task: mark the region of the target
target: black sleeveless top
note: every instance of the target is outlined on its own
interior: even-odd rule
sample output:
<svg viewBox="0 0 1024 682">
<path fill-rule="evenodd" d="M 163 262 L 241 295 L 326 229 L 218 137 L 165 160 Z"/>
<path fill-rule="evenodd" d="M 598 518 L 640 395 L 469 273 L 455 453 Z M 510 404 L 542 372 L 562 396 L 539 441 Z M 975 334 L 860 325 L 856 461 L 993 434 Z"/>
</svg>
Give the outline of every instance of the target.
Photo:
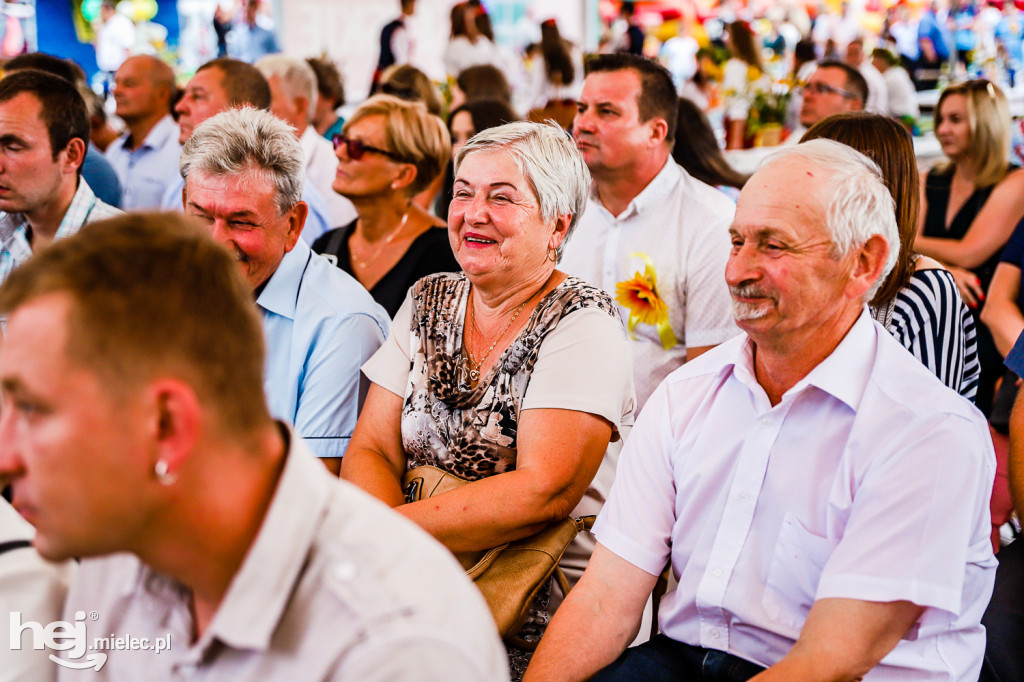
<svg viewBox="0 0 1024 682">
<path fill-rule="evenodd" d="M 947 229 L 945 222 L 950 197 L 953 167 L 943 172 L 935 168 L 928 172 L 925 182 L 925 192 L 927 204 L 923 235 L 929 237 L 956 239 L 962 239 L 990 196 L 995 185 L 976 189 L 959 210 Z M 980 278 L 983 289 L 987 290 L 1000 256 L 1001 248 L 981 266 L 970 269 Z M 1011 165 L 1009 170 L 1012 171 L 1019 167 Z"/>
<path fill-rule="evenodd" d="M 410 287 L 422 277 L 441 272 L 460 272 L 461 268 L 455 258 L 450 245 L 447 229 L 431 227 L 416 238 L 392 269 L 385 274 L 369 291 L 371 295 L 387 312 L 392 319 L 403 302 Z M 335 256 L 337 266 L 354 277 L 348 245 L 348 241 L 355 228 L 356 220 L 347 225 L 328 231 L 316 239 L 312 247 L 317 254 Z"/>
</svg>

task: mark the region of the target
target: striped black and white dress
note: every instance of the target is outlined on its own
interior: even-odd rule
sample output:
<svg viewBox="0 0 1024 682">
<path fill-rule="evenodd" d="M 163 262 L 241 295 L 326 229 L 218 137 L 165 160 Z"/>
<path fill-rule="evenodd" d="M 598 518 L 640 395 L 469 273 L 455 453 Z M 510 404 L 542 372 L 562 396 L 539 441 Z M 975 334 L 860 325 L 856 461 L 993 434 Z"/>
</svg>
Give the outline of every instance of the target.
<svg viewBox="0 0 1024 682">
<path fill-rule="evenodd" d="M 914 272 L 906 286 L 897 294 L 890 316 L 885 315 L 886 311 L 872 309 L 873 316 L 885 325 L 891 334 L 946 385 L 973 402 L 976 396 L 980 372 L 975 325 L 969 310 L 961 298 L 952 275 L 948 271 L 939 269 L 921 269 Z"/>
</svg>

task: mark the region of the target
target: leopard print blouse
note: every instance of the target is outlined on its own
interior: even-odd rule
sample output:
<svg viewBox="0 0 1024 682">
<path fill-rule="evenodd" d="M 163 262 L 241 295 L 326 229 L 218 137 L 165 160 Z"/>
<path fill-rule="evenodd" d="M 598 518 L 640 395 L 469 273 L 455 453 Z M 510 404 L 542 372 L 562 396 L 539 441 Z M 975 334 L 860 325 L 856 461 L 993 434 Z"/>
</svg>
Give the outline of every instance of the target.
<svg viewBox="0 0 1024 682">
<path fill-rule="evenodd" d="M 521 332 L 474 388 L 462 373 L 463 330 L 470 285 L 464 274 L 439 273 L 420 280 L 413 289 L 410 379 L 402 414 L 401 431 L 409 468 L 424 465 L 436 466 L 468 480 L 476 480 L 516 469 L 517 419 L 543 341 L 563 317 L 583 308 L 598 308 L 619 321 L 617 308 L 606 293 L 575 277 L 568 277 L 541 300 Z M 538 641 L 549 620 L 547 607 L 550 586 L 541 592 L 519 637 L 527 641 Z M 532 652 L 509 646 L 513 679 L 521 678 Z"/>
</svg>

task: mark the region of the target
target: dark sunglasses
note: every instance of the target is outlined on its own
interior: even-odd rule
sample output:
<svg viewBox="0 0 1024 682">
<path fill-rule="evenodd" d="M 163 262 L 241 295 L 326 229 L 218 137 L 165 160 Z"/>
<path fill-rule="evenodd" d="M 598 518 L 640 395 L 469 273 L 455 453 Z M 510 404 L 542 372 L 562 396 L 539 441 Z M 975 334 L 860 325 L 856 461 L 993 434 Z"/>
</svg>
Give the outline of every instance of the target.
<svg viewBox="0 0 1024 682">
<path fill-rule="evenodd" d="M 344 134 L 335 134 L 331 137 L 335 151 L 344 144 L 346 146 L 346 150 L 348 157 L 354 160 L 360 160 L 366 152 L 374 152 L 383 155 L 396 161 L 402 161 L 401 157 L 395 153 L 365 144 L 359 140 L 346 137 Z"/>
</svg>

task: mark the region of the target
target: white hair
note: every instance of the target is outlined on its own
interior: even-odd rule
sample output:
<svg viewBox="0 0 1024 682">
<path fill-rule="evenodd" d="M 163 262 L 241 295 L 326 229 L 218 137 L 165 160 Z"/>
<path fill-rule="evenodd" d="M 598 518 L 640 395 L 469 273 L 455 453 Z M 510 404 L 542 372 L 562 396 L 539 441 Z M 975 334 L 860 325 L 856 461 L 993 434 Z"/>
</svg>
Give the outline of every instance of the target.
<svg viewBox="0 0 1024 682">
<path fill-rule="evenodd" d="M 871 300 L 895 265 L 899 256 L 900 242 L 893 198 L 885 184 L 878 166 L 865 155 L 846 145 L 827 139 L 816 139 L 808 142 L 787 147 L 768 156 L 762 164 L 762 168 L 776 161 L 793 157 L 800 157 L 827 171 L 825 196 L 821 198 L 826 206 L 825 224 L 832 244 L 832 257 L 841 258 L 864 245 L 874 234 L 883 237 L 889 245 L 889 251 L 883 272 L 865 296 L 865 300 Z"/>
<path fill-rule="evenodd" d="M 216 176 L 235 175 L 254 169 L 272 180 L 275 186 L 275 199 L 279 209 L 283 213 L 291 209 L 301 199 L 305 176 L 305 158 L 300 142 L 292 127 L 269 112 L 249 107 L 244 107 L 221 112 L 201 123 L 184 146 L 179 161 L 180 174 L 186 182 L 190 173 L 196 171 Z"/>
<path fill-rule="evenodd" d="M 538 200 L 541 217 L 545 220 L 552 220 L 561 215 L 571 215 L 566 237 L 556 251 L 556 257 L 560 259 L 565 246 L 586 206 L 591 180 L 589 170 L 571 137 L 554 120 L 543 123 L 519 121 L 487 129 L 476 134 L 459 150 L 453 163 L 456 176 L 462 162 L 471 154 L 482 151 L 500 151 L 509 155 L 531 187 Z"/>
<path fill-rule="evenodd" d="M 304 98 L 308 101 L 308 111 L 310 117 L 318 100 L 317 82 L 315 73 L 306 61 L 281 54 L 271 54 L 260 58 L 254 65 L 268 81 L 275 75 L 279 78 L 286 95 L 291 99 Z"/>
</svg>

